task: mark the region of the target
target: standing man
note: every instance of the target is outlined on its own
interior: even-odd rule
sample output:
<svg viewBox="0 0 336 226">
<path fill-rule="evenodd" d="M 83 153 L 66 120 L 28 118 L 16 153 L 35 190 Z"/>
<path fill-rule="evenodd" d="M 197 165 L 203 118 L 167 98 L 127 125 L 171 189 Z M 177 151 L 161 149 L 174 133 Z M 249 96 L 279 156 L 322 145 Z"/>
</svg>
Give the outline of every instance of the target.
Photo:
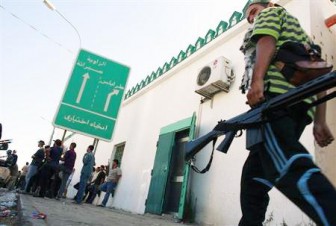
<svg viewBox="0 0 336 226">
<path fill-rule="evenodd" d="M 48 145 L 47 144 L 44 148 L 45 159 L 41 166 L 40 168 L 39 166 L 38 172 L 35 176 L 30 179 L 30 182 L 34 177 L 34 179 L 36 182 L 33 190 L 34 194 L 33 196 L 35 197 L 39 197 L 44 198 L 46 193 L 47 188 L 49 187 L 48 182 L 49 184 L 49 178 L 51 173 L 51 169 L 49 164 L 50 160 L 50 153 L 51 147 Z M 28 186 L 31 187 L 31 185 Z"/>
<path fill-rule="evenodd" d="M 28 171 L 25 178 L 26 183 L 25 186 L 25 192 L 29 193 L 30 191 L 30 186 L 32 183 L 29 184 L 30 179 L 37 173 L 39 168 L 42 164 L 43 161 L 45 157 L 44 144 L 45 144 L 43 140 L 40 140 L 38 143 L 38 148 L 39 148 L 36 152 L 32 157 L 33 160 L 28 168 Z"/>
<path fill-rule="evenodd" d="M 17 159 L 17 157 L 14 152 L 16 151 L 14 149 L 13 153 L 11 150 L 7 150 L 7 154 L 6 165 L 10 171 L 10 175 L 9 179 L 6 183 L 6 187 L 10 190 L 14 189 L 17 179 L 17 178 L 19 175 L 18 167 L 16 163 Z"/>
<path fill-rule="evenodd" d="M 29 162 L 25 162 L 27 163 L 22 167 L 21 172 L 20 179 L 19 177 L 18 187 L 20 190 L 24 190 L 25 186 L 25 181 L 26 175 L 28 171 Z"/>
<path fill-rule="evenodd" d="M 63 143 L 60 139 L 56 139 L 53 146 L 50 150 L 50 152 L 49 156 L 47 156 L 50 160 L 47 164 L 49 165 L 50 173 L 48 177 L 48 180 L 50 184 L 50 186 L 48 190 L 48 194 L 47 194 L 50 198 L 54 198 L 57 194 L 57 193 L 59 186 L 59 180 L 60 182 L 58 175 L 60 169 L 59 164 L 59 162 L 63 153 Z"/>
<path fill-rule="evenodd" d="M 83 160 L 83 166 L 81 172 L 79 185 L 78 194 L 77 192 L 75 203 L 77 204 L 81 204 L 87 183 L 91 176 L 93 167 L 94 167 L 95 163 L 95 158 L 93 154 L 94 147 L 93 145 L 89 145 L 87 149 L 87 153 L 84 155 Z"/>
<path fill-rule="evenodd" d="M 288 115 L 269 122 L 262 126 L 263 141 L 257 143 L 249 149 L 250 153 L 243 167 L 241 182 L 241 200 L 242 216 L 239 226 L 262 226 L 269 200 L 268 192 L 274 186 L 311 218 L 317 225 L 336 225 L 336 192 L 333 186 L 314 163 L 310 154 L 298 140 L 307 124 L 314 121 L 313 134 L 318 145 L 324 147 L 330 144 L 334 139 L 326 123 L 326 104 L 321 104 L 314 110 L 305 108 L 313 99 L 306 99 L 296 106 L 288 110 Z M 311 45 L 310 39 L 300 25 L 298 20 L 287 12 L 284 8 L 273 4 L 268 0 L 253 0 L 247 8 L 246 15 L 247 20 L 253 26 L 246 35 L 241 49 L 245 55 L 245 59 L 247 63 L 244 77 L 247 82 L 241 86 L 248 90 L 247 97 L 248 103 L 252 108 L 263 101 L 286 92 L 294 87 L 285 78 L 271 61 L 279 47 L 284 43 L 289 41 L 301 43 L 307 45 Z"/>
<path fill-rule="evenodd" d="M 13 190 L 16 184 L 17 179 L 19 175 L 18 167 L 16 163 L 15 165 L 13 165 L 9 167 L 10 173 L 10 177 L 8 181 L 7 180 L 6 188 L 10 189 L 8 190 Z"/>
<path fill-rule="evenodd" d="M 122 175 L 122 171 L 121 170 L 118 166 L 119 162 L 117 159 L 114 159 L 112 163 L 112 169 L 109 170 L 109 173 L 106 179 L 106 182 L 104 183 L 99 187 L 101 191 L 102 191 L 106 192 L 104 198 L 102 202 L 103 203 L 98 206 L 105 207 L 108 201 L 109 197 L 111 193 L 114 194 L 114 191 L 118 183 L 118 182 Z"/>
<path fill-rule="evenodd" d="M 96 168 L 99 169 L 99 170 L 96 177 L 95 178 L 94 177 L 92 181 L 91 192 L 90 190 L 89 195 L 86 201 L 86 203 L 88 203 L 92 204 L 97 194 L 100 196 L 99 186 L 104 183 L 106 175 L 104 171 L 105 167 L 104 165 L 100 165 L 102 166 Z"/>
<path fill-rule="evenodd" d="M 53 146 L 50 150 L 50 153 L 48 157 L 50 159 L 49 163 L 53 170 L 53 173 L 55 173 L 59 171 L 59 162 L 63 153 L 63 145 L 61 140 L 59 139 L 58 139 L 54 141 L 54 145 Z"/>
<path fill-rule="evenodd" d="M 15 165 L 16 164 L 18 159 L 17 152 L 16 150 L 13 150 L 12 156 L 13 158 L 12 164 Z"/>
<path fill-rule="evenodd" d="M 65 153 L 63 158 L 60 159 L 63 161 L 64 161 L 64 163 L 60 169 L 62 173 L 62 178 L 60 188 L 56 197 L 56 199 L 58 199 L 62 198 L 66 185 L 67 182 L 69 177 L 73 171 L 74 165 L 75 165 L 76 155 L 75 149 L 76 147 L 76 143 L 71 143 L 70 146 L 69 150 Z"/>
<path fill-rule="evenodd" d="M 10 167 L 14 165 L 15 165 L 16 162 L 14 163 L 15 160 L 12 150 L 7 150 L 6 153 L 7 153 L 7 157 L 5 161 L 5 165 L 6 167 Z"/>
<path fill-rule="evenodd" d="M 75 170 L 75 168 L 73 168 L 72 172 L 69 177 L 66 183 L 66 185 L 64 191 L 63 197 L 66 198 L 67 196 L 67 194 L 68 188 L 72 180 Z"/>
</svg>

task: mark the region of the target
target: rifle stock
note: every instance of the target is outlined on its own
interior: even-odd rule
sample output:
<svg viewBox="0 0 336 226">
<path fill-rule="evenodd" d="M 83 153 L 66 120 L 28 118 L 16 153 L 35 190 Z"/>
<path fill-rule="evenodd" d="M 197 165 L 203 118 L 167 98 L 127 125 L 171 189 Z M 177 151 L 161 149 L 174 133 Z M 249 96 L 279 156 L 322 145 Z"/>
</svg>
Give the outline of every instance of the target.
<svg viewBox="0 0 336 226">
<path fill-rule="evenodd" d="M 262 104 L 258 107 L 252 109 L 229 120 L 219 122 L 213 130 L 205 135 L 191 141 L 186 144 L 186 149 L 185 160 L 189 161 L 210 142 L 215 140 L 217 137 L 225 134 L 225 138 L 216 150 L 226 153 L 228 150 L 234 138 L 237 131 L 254 127 L 254 128 L 262 123 L 263 116 L 276 111 L 291 107 L 299 103 L 306 98 L 313 96 L 323 91 L 325 91 L 336 86 L 336 70 L 325 75 L 310 81 L 285 93 L 277 96 Z"/>
</svg>

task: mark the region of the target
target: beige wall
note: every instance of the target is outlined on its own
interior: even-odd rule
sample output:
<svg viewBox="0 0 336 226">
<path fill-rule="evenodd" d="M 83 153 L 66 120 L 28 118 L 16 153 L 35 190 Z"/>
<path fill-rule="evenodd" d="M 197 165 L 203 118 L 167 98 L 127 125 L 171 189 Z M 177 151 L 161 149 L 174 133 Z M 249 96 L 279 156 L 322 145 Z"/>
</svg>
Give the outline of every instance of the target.
<svg viewBox="0 0 336 226">
<path fill-rule="evenodd" d="M 336 13 L 336 6 L 329 1 L 312 0 L 311 3 L 311 33 L 315 43 L 321 45 L 324 59 L 333 64 L 336 70 L 336 24 L 328 29 L 325 25 L 324 22 L 325 19 Z M 317 144 L 315 154 L 317 163 L 323 171 L 336 187 L 336 164 L 335 166 L 336 158 L 336 141 L 333 144 L 325 148 L 320 148 Z M 336 100 L 334 99 L 327 103 L 327 122 L 335 137 L 336 135 L 336 119 L 335 115 L 336 109 Z"/>
</svg>

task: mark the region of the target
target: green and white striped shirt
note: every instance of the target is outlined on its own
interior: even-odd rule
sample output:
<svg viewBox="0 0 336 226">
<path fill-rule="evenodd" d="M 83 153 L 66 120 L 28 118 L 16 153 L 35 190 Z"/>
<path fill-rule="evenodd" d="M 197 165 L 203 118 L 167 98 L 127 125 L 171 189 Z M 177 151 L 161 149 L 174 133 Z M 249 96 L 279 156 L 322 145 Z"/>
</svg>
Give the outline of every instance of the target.
<svg viewBox="0 0 336 226">
<path fill-rule="evenodd" d="M 302 43 L 308 45 L 312 43 L 310 38 L 301 26 L 297 18 L 291 15 L 282 7 L 270 7 L 261 11 L 259 15 L 255 19 L 253 30 L 250 41 L 256 43 L 259 37 L 265 35 L 269 35 L 275 38 L 276 42 L 276 48 L 278 49 L 284 43 L 289 41 Z M 265 76 L 265 83 L 267 88 L 266 92 L 281 94 L 286 92 L 295 87 L 290 84 L 273 64 L 271 64 L 268 69 L 267 73 Z M 316 99 L 315 97 L 304 100 L 305 102 L 310 103 Z M 313 119 L 314 110 L 309 110 L 308 115 Z"/>
</svg>

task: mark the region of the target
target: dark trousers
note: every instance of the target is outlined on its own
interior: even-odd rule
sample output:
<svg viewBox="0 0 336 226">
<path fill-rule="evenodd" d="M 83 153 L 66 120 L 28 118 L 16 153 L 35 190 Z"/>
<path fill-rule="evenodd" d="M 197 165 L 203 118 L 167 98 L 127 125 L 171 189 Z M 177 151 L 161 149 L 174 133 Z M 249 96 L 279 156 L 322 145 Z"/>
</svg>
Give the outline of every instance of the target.
<svg viewBox="0 0 336 226">
<path fill-rule="evenodd" d="M 47 197 L 51 198 L 55 198 L 58 194 L 59 188 L 60 190 L 61 182 L 62 182 L 58 175 L 58 173 L 53 173 L 50 179 L 50 185 L 47 193 Z"/>
<path fill-rule="evenodd" d="M 97 195 L 99 185 L 93 184 L 91 185 L 89 185 L 89 192 L 88 196 L 86 200 L 86 203 L 88 203 L 92 204 L 94 200 Z"/>
<path fill-rule="evenodd" d="M 313 220 L 317 225 L 336 225 L 336 190 L 320 170 L 313 162 L 311 156 L 299 141 L 299 139 L 307 123 L 308 119 L 305 112 L 301 110 L 302 105 L 293 110 L 289 115 L 267 124 L 263 128 L 264 142 L 251 151 L 243 167 L 241 182 L 241 206 L 243 215 L 238 226 L 262 226 L 262 223 L 265 219 L 265 214 L 269 200 L 268 191 L 274 186 L 288 198 Z"/>
<path fill-rule="evenodd" d="M 45 196 L 47 191 L 49 190 L 50 186 L 50 179 L 53 173 L 53 171 L 50 165 L 46 164 L 41 167 L 39 175 L 39 183 L 40 190 L 38 195 L 42 197 L 44 197 Z"/>
<path fill-rule="evenodd" d="M 30 191 L 34 193 L 38 184 L 39 178 L 39 172 L 36 173 L 36 174 L 31 177 L 26 187 L 26 191 L 29 192 L 30 192 Z"/>
<path fill-rule="evenodd" d="M 76 201 L 77 203 L 81 203 L 83 199 L 84 195 L 85 192 L 86 194 L 87 182 L 89 180 L 90 176 L 90 174 L 83 174 L 81 173 L 80 179 L 78 193 L 77 191 L 76 197 Z"/>
<path fill-rule="evenodd" d="M 66 188 L 66 184 L 71 173 L 71 171 L 66 169 L 63 169 L 62 172 L 62 176 L 59 189 L 57 193 L 57 197 L 59 197 L 59 198 L 63 197 L 64 192 Z"/>
<path fill-rule="evenodd" d="M 20 190 L 24 190 L 25 186 L 25 175 L 21 175 L 19 178 L 18 185 L 17 186 Z"/>
</svg>

